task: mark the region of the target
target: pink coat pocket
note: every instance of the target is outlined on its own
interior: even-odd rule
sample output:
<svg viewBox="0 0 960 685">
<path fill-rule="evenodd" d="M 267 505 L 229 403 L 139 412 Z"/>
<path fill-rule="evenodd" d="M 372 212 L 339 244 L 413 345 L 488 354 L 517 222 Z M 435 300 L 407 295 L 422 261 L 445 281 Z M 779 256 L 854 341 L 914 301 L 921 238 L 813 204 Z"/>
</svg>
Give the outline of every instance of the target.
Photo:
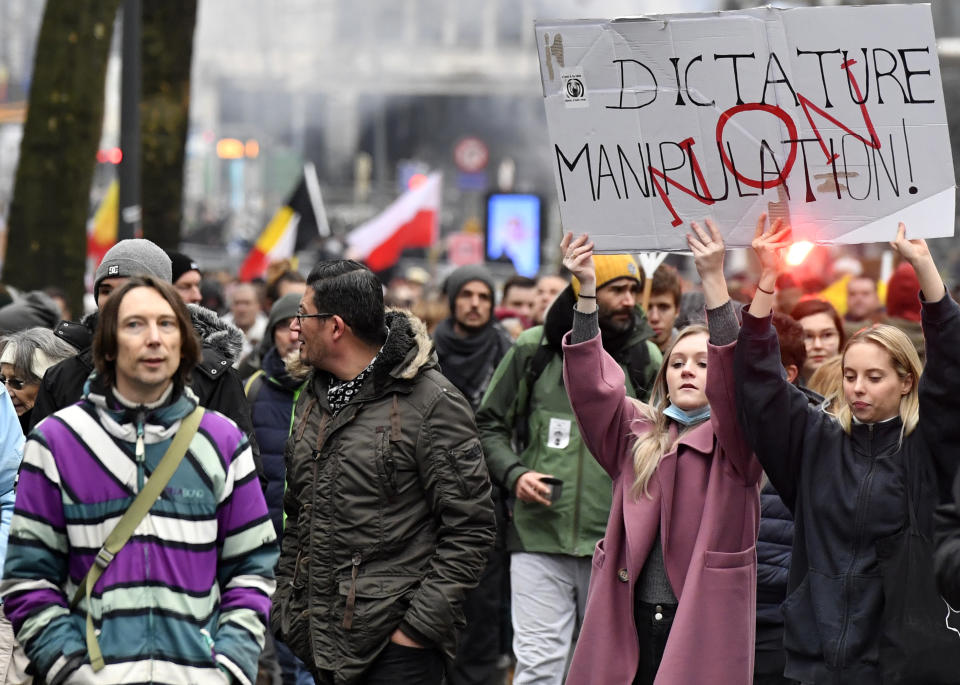
<svg viewBox="0 0 960 685">
<path fill-rule="evenodd" d="M 749 548 L 739 552 L 719 552 L 707 550 L 704 551 L 704 560 L 706 568 L 717 569 L 727 569 L 745 567 L 756 561 L 756 550 L 754 545 Z"/>
</svg>

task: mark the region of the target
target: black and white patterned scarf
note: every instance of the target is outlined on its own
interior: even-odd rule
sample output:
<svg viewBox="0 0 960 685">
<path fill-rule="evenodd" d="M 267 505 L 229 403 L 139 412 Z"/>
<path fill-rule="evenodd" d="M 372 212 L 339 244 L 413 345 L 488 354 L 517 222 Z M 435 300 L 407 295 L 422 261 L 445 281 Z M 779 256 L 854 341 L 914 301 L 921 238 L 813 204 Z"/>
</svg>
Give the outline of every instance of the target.
<svg viewBox="0 0 960 685">
<path fill-rule="evenodd" d="M 336 415 L 359 393 L 363 386 L 365 380 L 370 373 L 379 356 L 379 352 L 366 368 L 357 376 L 353 380 L 344 381 L 334 385 L 330 385 L 327 392 L 327 398 L 330 411 L 332 415 Z"/>
</svg>

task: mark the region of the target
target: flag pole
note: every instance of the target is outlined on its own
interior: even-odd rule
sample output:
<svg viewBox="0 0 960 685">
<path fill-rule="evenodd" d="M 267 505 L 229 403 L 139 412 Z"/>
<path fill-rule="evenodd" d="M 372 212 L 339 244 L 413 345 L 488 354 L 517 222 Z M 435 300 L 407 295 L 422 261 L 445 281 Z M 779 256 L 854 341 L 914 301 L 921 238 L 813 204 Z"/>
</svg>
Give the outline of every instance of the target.
<svg viewBox="0 0 960 685">
<path fill-rule="evenodd" d="M 308 194 L 320 236 L 324 238 L 329 237 L 331 233 L 322 197 L 315 166 L 312 161 L 307 161 L 304 166 L 304 175 Z"/>
</svg>

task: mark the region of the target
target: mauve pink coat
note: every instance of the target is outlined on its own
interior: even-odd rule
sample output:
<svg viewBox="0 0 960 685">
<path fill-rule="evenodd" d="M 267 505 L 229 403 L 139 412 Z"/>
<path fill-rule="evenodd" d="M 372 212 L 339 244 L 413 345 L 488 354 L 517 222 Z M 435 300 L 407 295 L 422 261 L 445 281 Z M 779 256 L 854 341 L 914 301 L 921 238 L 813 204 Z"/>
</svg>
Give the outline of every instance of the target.
<svg viewBox="0 0 960 685">
<path fill-rule="evenodd" d="M 749 685 L 753 679 L 756 585 L 756 544 L 759 522 L 759 482 L 762 469 L 744 440 L 735 415 L 733 356 L 735 344 L 708 348 L 708 376 L 706 392 L 711 408 L 711 419 L 685 434 L 673 451 L 663 457 L 649 485 L 651 499 L 643 495 L 638 501 L 630 492 L 634 479 L 632 452 L 635 434 L 648 430 L 650 424 L 640 421 L 636 403 L 625 396 L 623 370 L 603 349 L 599 337 L 574 345 L 564 343 L 564 380 L 585 444 L 613 479 L 613 500 L 605 536 L 595 551 L 584 620 L 566 683 L 570 684 L 631 685 L 640 658 L 633 612 L 635 583 L 660 530 L 668 578 L 679 603 L 655 685 Z"/>
</svg>

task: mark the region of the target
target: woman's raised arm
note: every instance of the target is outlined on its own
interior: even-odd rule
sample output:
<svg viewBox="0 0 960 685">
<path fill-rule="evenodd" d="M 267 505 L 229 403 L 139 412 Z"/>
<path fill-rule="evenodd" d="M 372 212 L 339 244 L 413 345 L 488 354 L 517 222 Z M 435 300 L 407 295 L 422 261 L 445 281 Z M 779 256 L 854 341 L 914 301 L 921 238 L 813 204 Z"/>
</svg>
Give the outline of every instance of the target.
<svg viewBox="0 0 960 685">
<path fill-rule="evenodd" d="M 563 370 L 564 384 L 585 444 L 601 466 L 614 478 L 619 474 L 622 456 L 632 444 L 634 423 L 640 417 L 636 401 L 626 396 L 624 373 L 620 366 L 602 347 L 598 318 L 595 269 L 592 257 L 593 244 L 585 234 L 576 238 L 567 233 L 561 243 L 564 265 L 580 282 L 580 290 L 574 314 L 573 330 L 565 339 L 563 346 L 564 354 Z"/>
</svg>

